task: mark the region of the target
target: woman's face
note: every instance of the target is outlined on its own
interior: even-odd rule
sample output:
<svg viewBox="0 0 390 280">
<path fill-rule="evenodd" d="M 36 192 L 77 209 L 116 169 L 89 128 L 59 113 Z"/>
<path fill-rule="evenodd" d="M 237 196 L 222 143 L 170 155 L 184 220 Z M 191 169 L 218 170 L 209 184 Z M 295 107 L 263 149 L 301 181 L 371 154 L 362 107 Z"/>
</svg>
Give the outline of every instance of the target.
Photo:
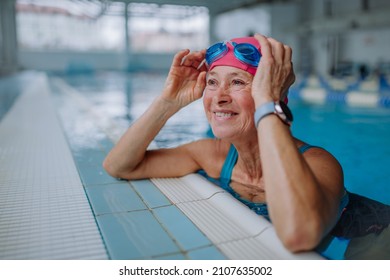
<svg viewBox="0 0 390 280">
<path fill-rule="evenodd" d="M 217 66 L 207 74 L 206 81 L 206 87 L 204 92 L 203 101 L 205 112 L 214 134 L 218 138 L 222 139 L 231 138 L 244 135 L 254 129 L 254 124 L 253 115 L 255 110 L 254 103 L 251 93 L 251 89 L 253 76 L 245 71 L 229 66 Z"/>
</svg>

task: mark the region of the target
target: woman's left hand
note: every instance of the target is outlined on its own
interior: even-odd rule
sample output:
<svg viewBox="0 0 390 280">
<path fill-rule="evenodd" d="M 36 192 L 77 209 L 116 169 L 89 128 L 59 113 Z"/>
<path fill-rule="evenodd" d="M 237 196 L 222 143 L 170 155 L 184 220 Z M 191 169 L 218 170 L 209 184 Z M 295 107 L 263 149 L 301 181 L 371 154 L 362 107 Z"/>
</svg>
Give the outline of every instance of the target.
<svg viewBox="0 0 390 280">
<path fill-rule="evenodd" d="M 161 96 L 164 100 L 169 102 L 179 109 L 183 108 L 192 102 L 202 97 L 203 91 L 205 87 L 206 67 L 202 62 L 204 58 L 206 50 L 191 52 L 188 50 L 182 50 L 175 55 L 167 78 L 163 92 Z"/>
<path fill-rule="evenodd" d="M 256 107 L 265 102 L 271 101 L 284 100 L 287 95 L 288 89 L 295 81 L 295 76 L 292 64 L 292 48 L 281 43 L 272 38 L 268 38 L 257 33 L 254 37 L 258 40 L 261 47 L 261 52 L 262 56 L 259 63 L 252 85 L 252 97 L 254 98 Z"/>
</svg>

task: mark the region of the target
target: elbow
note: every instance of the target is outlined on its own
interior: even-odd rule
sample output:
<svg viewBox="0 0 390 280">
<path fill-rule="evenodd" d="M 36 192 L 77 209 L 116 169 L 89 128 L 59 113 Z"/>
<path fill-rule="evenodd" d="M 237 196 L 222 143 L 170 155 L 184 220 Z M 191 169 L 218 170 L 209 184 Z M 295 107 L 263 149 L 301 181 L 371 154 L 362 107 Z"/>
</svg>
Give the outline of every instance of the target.
<svg viewBox="0 0 390 280">
<path fill-rule="evenodd" d="M 290 230 L 286 230 L 281 233 L 279 237 L 284 246 L 291 252 L 294 253 L 309 251 L 315 249 L 321 241 L 322 236 L 322 232 L 320 229 L 320 225 L 315 224 L 311 226 L 307 225 L 303 226 L 305 227 L 294 228 Z"/>
<path fill-rule="evenodd" d="M 103 167 L 106 172 L 106 173 L 115 178 L 120 179 L 126 180 L 137 179 L 141 179 L 135 175 L 135 169 L 129 168 L 131 167 L 126 167 L 116 164 L 112 160 L 108 155 L 104 160 L 102 164 Z"/>
<path fill-rule="evenodd" d="M 111 176 L 115 178 L 122 178 L 121 174 L 120 173 L 116 167 L 112 164 L 111 160 L 107 157 L 106 157 L 103 162 L 103 164 L 102 164 L 105 171 Z"/>
</svg>

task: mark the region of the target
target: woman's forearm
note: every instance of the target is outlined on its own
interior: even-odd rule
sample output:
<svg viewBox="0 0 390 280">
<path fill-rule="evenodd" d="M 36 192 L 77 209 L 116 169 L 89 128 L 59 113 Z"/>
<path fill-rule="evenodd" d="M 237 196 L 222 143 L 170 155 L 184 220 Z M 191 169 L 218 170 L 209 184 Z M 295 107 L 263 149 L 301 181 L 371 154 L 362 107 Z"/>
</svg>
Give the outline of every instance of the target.
<svg viewBox="0 0 390 280">
<path fill-rule="evenodd" d="M 143 160 L 147 149 L 150 144 L 171 116 L 175 114 L 179 109 L 177 105 L 160 97 L 157 97 L 145 113 L 133 124 L 132 124 L 114 147 L 109 153 L 103 163 L 105 169 L 112 177 L 123 178 L 128 173 L 134 170 Z"/>
<path fill-rule="evenodd" d="M 266 187 L 267 202 L 269 206 L 270 215 L 279 235 L 287 247 L 293 251 L 305 250 L 310 249 L 320 241 L 331 222 L 332 218 L 335 214 L 332 208 L 333 204 L 329 202 L 329 198 L 310 167 L 304 158 L 299 152 L 287 126 L 282 123 L 276 115 L 271 115 L 260 122 L 258 132 L 264 180 Z"/>
<path fill-rule="evenodd" d="M 274 225 L 280 237 L 284 244 L 294 251 L 298 246 L 300 250 L 303 244 L 297 244 L 303 234 L 310 226 L 312 221 L 315 229 L 319 219 L 316 209 L 321 208 L 321 190 L 316 184 L 315 179 L 303 158 L 299 153 L 287 126 L 281 122 L 276 115 L 270 115 L 262 120 L 259 124 L 258 132 L 264 180 L 265 181 L 267 200 L 271 217 Z M 317 240 L 310 241 L 306 236 L 304 241 L 311 244 L 316 243 L 319 235 L 317 230 L 310 229 L 311 233 L 310 236 Z M 317 205 L 313 202 L 319 202 Z"/>
</svg>

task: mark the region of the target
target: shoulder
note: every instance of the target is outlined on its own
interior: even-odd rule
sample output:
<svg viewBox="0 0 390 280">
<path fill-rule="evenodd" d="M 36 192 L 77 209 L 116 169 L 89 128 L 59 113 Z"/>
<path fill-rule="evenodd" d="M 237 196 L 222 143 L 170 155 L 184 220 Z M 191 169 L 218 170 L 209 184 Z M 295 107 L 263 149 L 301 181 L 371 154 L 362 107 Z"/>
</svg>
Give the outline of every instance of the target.
<svg viewBox="0 0 390 280">
<path fill-rule="evenodd" d="M 302 155 L 304 156 L 304 158 L 316 161 L 323 162 L 328 162 L 337 166 L 341 167 L 339 164 L 338 160 L 328 151 L 324 148 L 319 146 L 312 145 L 301 141 L 300 140 L 296 140 L 297 147 Z"/>
<path fill-rule="evenodd" d="M 343 170 L 341 165 L 337 159 L 328 151 L 322 147 L 309 145 L 310 147 L 303 152 L 302 155 L 311 169 L 315 175 L 318 181 L 322 185 L 327 186 L 332 189 L 341 191 L 344 187 L 344 179 Z M 305 143 L 298 140 L 297 145 L 298 149 L 304 145 L 308 145 Z"/>
<path fill-rule="evenodd" d="M 191 155 L 198 164 L 209 176 L 217 178 L 219 175 L 227 155 L 230 147 L 230 143 L 219 139 L 210 139 L 203 139 L 192 142 L 186 145 L 186 148 Z"/>
</svg>

